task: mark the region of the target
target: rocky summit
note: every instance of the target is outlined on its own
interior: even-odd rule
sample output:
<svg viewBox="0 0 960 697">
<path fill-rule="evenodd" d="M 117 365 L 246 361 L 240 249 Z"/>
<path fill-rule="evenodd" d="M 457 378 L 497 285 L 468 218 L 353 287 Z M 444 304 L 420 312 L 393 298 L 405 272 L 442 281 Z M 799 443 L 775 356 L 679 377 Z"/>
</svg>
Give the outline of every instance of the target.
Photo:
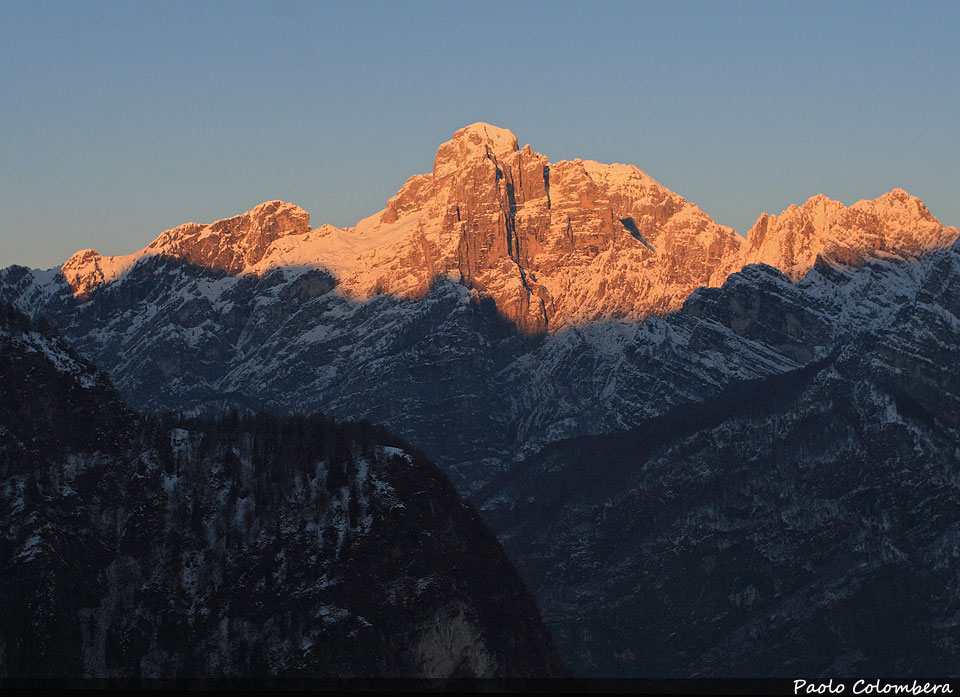
<svg viewBox="0 0 960 697">
<path fill-rule="evenodd" d="M 162 256 L 211 271 L 262 275 L 275 268 L 299 266 L 331 272 L 343 293 L 361 301 L 381 292 L 408 298 L 422 297 L 438 277 L 449 278 L 494 300 L 500 314 L 528 333 L 555 331 L 567 326 L 608 319 L 636 320 L 678 309 L 696 287 L 716 286 L 746 263 L 767 263 L 796 280 L 810 269 L 818 255 L 850 262 L 877 253 L 911 255 L 947 246 L 958 236 L 955 228 L 943 228 L 919 200 L 898 189 L 872 201 L 861 201 L 849 207 L 820 195 L 777 216 L 762 215 L 744 240 L 730 229 L 714 223 L 704 212 L 633 166 L 577 160 L 552 163 L 528 146 L 520 149 L 512 132 L 479 122 L 456 132 L 451 140 L 438 148 L 432 173 L 411 177 L 381 211 L 344 230 L 326 224 L 311 230 L 307 212 L 278 200 L 262 204 L 249 212 L 208 225 L 189 223 L 165 232 L 143 250 L 132 255 L 105 257 L 90 249 L 78 252 L 60 268 L 75 295 L 85 299 L 93 289 L 115 281 L 146 257 Z"/>
</svg>

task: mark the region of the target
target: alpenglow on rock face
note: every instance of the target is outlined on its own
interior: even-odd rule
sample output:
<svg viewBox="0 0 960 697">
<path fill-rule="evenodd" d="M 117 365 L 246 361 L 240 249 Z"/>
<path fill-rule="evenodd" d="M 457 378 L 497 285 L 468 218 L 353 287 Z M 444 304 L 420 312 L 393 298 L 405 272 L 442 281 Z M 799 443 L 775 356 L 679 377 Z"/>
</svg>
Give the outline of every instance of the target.
<svg viewBox="0 0 960 697">
<path fill-rule="evenodd" d="M 860 201 L 849 207 L 821 195 L 814 196 L 800 207 L 792 206 L 778 216 L 762 215 L 748 233 L 742 256 L 743 263 L 765 263 L 781 270 L 795 281 L 803 277 L 813 266 L 818 256 L 848 264 L 857 264 L 869 257 L 916 257 L 926 252 L 948 248 L 958 237 L 958 229 L 941 225 L 920 200 L 900 188 L 871 201 Z"/>
<path fill-rule="evenodd" d="M 849 207 L 820 195 L 777 216 L 762 215 L 745 241 L 729 228 L 716 224 L 694 204 L 668 190 L 634 166 L 577 160 L 552 163 L 526 145 L 522 150 L 512 132 L 480 122 L 462 129 L 438 148 L 432 173 L 412 176 L 381 211 L 344 230 L 327 224 L 311 230 L 308 212 L 277 200 L 262 204 L 247 213 L 207 225 L 188 223 L 167 231 L 137 254 L 107 258 L 90 249 L 76 253 L 60 270 L 80 298 L 120 277 L 144 257 L 164 256 L 210 270 L 261 275 L 276 267 L 306 267 L 329 271 L 343 292 L 359 300 L 380 292 L 411 298 L 423 297 L 437 277 L 447 277 L 494 299 L 500 314 L 527 332 L 553 331 L 586 321 L 613 319 L 635 320 L 676 310 L 696 287 L 717 285 L 746 263 L 768 263 L 797 281 L 813 264 L 818 254 L 850 262 L 875 252 L 904 255 L 947 246 L 958 236 L 955 228 L 944 228 L 919 201 L 899 188 L 873 201 L 861 201 Z"/>
<path fill-rule="evenodd" d="M 372 223 L 380 235 L 388 235 L 393 226 L 410 225 L 413 233 L 395 247 L 400 275 L 378 279 L 383 290 L 412 294 L 425 289 L 437 274 L 446 275 L 494 299 L 501 314 L 528 331 L 554 330 L 587 320 L 641 317 L 677 308 L 693 288 L 722 280 L 722 262 L 739 247 L 740 239 L 733 231 L 715 224 L 699 208 L 666 189 L 635 167 L 576 160 L 553 163 L 527 146 L 520 150 L 514 134 L 483 123 L 458 130 L 451 141 L 439 147 L 432 173 L 411 178 Z"/>
<path fill-rule="evenodd" d="M 348 295 L 363 300 L 380 291 L 414 299 L 423 296 L 437 277 L 451 278 L 495 300 L 500 314 L 528 332 L 548 331 L 588 320 L 614 318 L 635 319 L 676 309 L 695 287 L 720 283 L 737 262 L 741 238 L 633 166 L 576 160 L 551 163 L 527 146 L 519 150 L 516 137 L 508 131 L 480 123 L 461 129 L 437 151 L 433 173 L 411 177 L 382 211 L 344 230 L 326 224 L 312 231 L 306 211 L 278 201 L 263 204 L 245 214 L 206 226 L 189 223 L 165 232 L 138 254 L 106 258 L 91 250 L 80 251 L 60 269 L 78 296 L 86 297 L 94 288 L 117 279 L 142 258 L 161 255 L 215 271 L 262 274 L 275 267 L 304 266 L 328 270 Z"/>
<path fill-rule="evenodd" d="M 78 297 L 85 298 L 95 289 L 118 279 L 145 257 L 171 257 L 193 266 L 233 274 L 264 274 L 277 267 L 304 267 L 329 271 L 345 294 L 361 301 L 381 292 L 415 299 L 423 296 L 438 277 L 447 277 L 493 299 L 501 315 L 528 332 L 552 331 L 587 321 L 616 319 L 635 320 L 676 310 L 696 287 L 716 286 L 746 263 L 768 263 L 796 280 L 809 271 L 818 255 L 851 263 L 878 252 L 903 256 L 949 246 L 957 236 L 956 228 L 944 228 L 918 200 L 899 188 L 874 200 L 847 206 L 819 195 L 774 217 L 763 213 L 745 240 L 633 166 L 577 160 L 552 163 L 527 145 L 521 150 L 512 132 L 480 122 L 461 129 L 438 148 L 432 173 L 412 176 L 381 211 L 344 230 L 327 224 L 311 230 L 309 213 L 296 206 L 278 201 L 263 203 L 247 213 L 206 225 L 188 223 L 164 232 L 146 248 L 132 255 L 105 257 L 90 249 L 77 252 L 59 269 Z"/>
<path fill-rule="evenodd" d="M 60 272 L 78 297 L 85 298 L 94 290 L 123 276 L 138 262 L 146 258 L 157 256 L 173 258 L 196 267 L 233 274 L 243 273 L 261 261 L 274 242 L 288 235 L 299 236 L 309 232 L 309 214 L 299 207 L 278 201 L 262 203 L 249 212 L 207 225 L 188 223 L 166 231 L 140 252 L 129 255 L 104 257 L 95 250 L 88 249 L 77 252 L 61 266 Z"/>
</svg>

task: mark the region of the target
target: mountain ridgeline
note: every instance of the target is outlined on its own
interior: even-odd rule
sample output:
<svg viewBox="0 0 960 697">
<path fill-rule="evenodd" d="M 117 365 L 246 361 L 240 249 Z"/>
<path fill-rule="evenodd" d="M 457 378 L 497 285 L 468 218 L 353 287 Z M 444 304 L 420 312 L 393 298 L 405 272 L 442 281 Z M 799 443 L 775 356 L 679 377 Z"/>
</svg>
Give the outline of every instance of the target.
<svg viewBox="0 0 960 697">
<path fill-rule="evenodd" d="M 940 225 L 920 201 L 900 190 L 848 207 L 820 195 L 777 216 L 762 215 L 745 240 L 633 166 L 580 161 L 550 163 L 503 129 L 475 123 L 439 147 L 432 173 L 412 177 L 381 211 L 346 229 L 311 226 L 305 210 L 276 200 L 212 225 L 186 224 L 165 232 L 138 253 L 107 257 L 86 249 L 49 272 L 10 266 L 0 274 L 0 295 L 32 317 L 42 316 L 83 355 L 107 371 L 130 406 L 152 412 L 224 413 L 234 406 L 283 412 L 321 410 L 337 418 L 382 423 L 431 454 L 466 494 L 553 440 L 629 427 L 674 405 L 711 396 L 732 382 L 793 369 L 827 350 L 848 321 L 873 321 L 863 309 L 897 302 L 909 296 L 914 279 L 896 279 L 895 298 L 887 301 L 883 278 L 952 245 L 959 231 Z M 750 338 L 777 314 L 755 313 L 728 322 L 689 300 L 696 289 L 732 283 L 751 294 L 754 280 L 790 297 L 802 315 L 788 317 L 775 342 Z M 745 272 L 757 261 L 782 271 L 786 279 Z"/>
<path fill-rule="evenodd" d="M 775 216 L 762 214 L 744 239 L 634 166 L 578 160 L 551 163 L 503 129 L 479 123 L 460 130 L 437 150 L 432 172 L 411 177 L 381 211 L 348 228 L 313 227 L 305 210 L 276 200 L 210 225 L 190 223 L 165 232 L 138 253 L 111 257 L 87 249 L 47 272 L 12 265 L 0 273 L 0 296 L 33 318 L 42 317 L 78 354 L 108 373 L 127 404 L 148 413 L 180 411 L 197 420 L 238 408 L 284 414 L 321 410 L 333 418 L 378 422 L 424 450 L 479 507 L 532 592 L 564 660 L 578 674 L 601 676 L 948 674 L 960 664 L 957 637 L 960 404 L 960 230 L 942 225 L 917 198 L 900 189 L 847 206 L 820 194 Z"/>
</svg>

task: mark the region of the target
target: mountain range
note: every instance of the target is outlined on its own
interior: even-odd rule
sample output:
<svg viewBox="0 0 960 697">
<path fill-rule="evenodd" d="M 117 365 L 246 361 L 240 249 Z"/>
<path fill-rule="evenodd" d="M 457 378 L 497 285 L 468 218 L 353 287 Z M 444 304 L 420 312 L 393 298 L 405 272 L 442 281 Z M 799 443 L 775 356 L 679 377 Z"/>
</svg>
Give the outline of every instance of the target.
<svg viewBox="0 0 960 697">
<path fill-rule="evenodd" d="M 809 360 L 809 347 L 785 334 L 778 343 L 746 341 L 744 332 L 678 312 L 696 288 L 720 285 L 746 265 L 760 261 L 800 281 L 818 261 L 848 267 L 866 259 L 909 259 L 952 245 L 958 230 L 940 225 L 920 201 L 900 190 L 848 207 L 818 196 L 775 217 L 762 215 L 745 240 L 634 167 L 582 161 L 550 163 L 503 129 L 475 123 L 438 148 L 433 173 L 412 177 L 381 211 L 350 228 L 310 227 L 308 213 L 290 204 L 268 202 L 245 214 L 208 225 L 186 224 L 165 232 L 139 253 L 111 258 L 86 249 L 49 272 L 9 266 L 0 277 L 3 297 L 31 316 L 43 315 L 79 352 L 107 370 L 126 400 L 137 408 L 205 413 L 221 411 L 234 404 L 283 412 L 321 409 L 340 418 L 362 418 L 386 425 L 423 447 L 449 472 L 461 490 L 469 492 L 522 457 L 555 439 L 628 427 L 685 399 L 705 397 L 733 380 L 773 374 Z M 676 361 L 671 348 L 683 347 Z"/>
<path fill-rule="evenodd" d="M 957 641 L 958 474 L 960 230 L 942 225 L 919 200 L 900 189 L 848 206 L 819 195 L 774 217 L 763 213 L 744 239 L 634 166 L 578 160 L 551 163 L 503 129 L 479 123 L 460 130 L 437 150 L 432 173 L 411 177 L 381 211 L 348 228 L 312 227 L 306 210 L 276 200 L 212 225 L 189 223 L 167 231 L 137 253 L 118 257 L 86 249 L 46 272 L 12 265 L 0 273 L 1 298 L 35 319 L 40 317 L 82 356 L 108 373 L 124 401 L 134 409 L 207 417 L 238 408 L 287 414 L 323 411 L 331 417 L 382 423 L 432 456 L 493 528 L 536 599 L 562 656 L 576 673 L 595 675 L 756 675 L 947 671 L 960 664 Z"/>
</svg>

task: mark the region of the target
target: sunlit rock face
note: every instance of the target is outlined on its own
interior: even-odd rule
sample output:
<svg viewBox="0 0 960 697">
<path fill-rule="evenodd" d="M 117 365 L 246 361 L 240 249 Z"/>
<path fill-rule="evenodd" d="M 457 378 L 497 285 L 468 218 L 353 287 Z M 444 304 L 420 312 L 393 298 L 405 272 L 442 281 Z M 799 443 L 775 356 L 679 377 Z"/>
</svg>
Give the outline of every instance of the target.
<svg viewBox="0 0 960 697">
<path fill-rule="evenodd" d="M 459 130 L 437 150 L 432 173 L 412 176 L 381 211 L 346 229 L 325 225 L 311 230 L 309 213 L 294 205 L 272 200 L 246 213 L 208 225 L 188 223 L 167 231 L 137 254 L 104 257 L 94 250 L 79 251 L 60 268 L 78 299 L 126 274 L 144 257 L 161 256 L 212 271 L 261 275 L 276 267 L 304 267 L 331 272 L 343 293 L 362 301 L 380 292 L 413 299 L 423 297 L 438 277 L 449 278 L 495 301 L 499 314 L 530 335 L 599 320 L 640 320 L 679 309 L 686 297 L 697 287 L 719 286 L 730 273 L 749 263 L 768 263 L 796 281 L 812 268 L 817 256 L 851 265 L 873 256 L 912 256 L 951 245 L 958 230 L 942 226 L 919 200 L 899 188 L 874 200 L 847 206 L 819 195 L 776 216 L 762 215 L 744 239 L 633 166 L 577 160 L 551 163 L 528 145 L 521 149 L 512 132 L 480 122 Z"/>
<path fill-rule="evenodd" d="M 77 253 L 60 269 L 78 297 L 87 298 L 92 290 L 117 279 L 145 256 L 169 256 L 198 267 L 235 274 L 263 272 L 277 266 L 302 265 L 331 271 L 345 293 L 362 300 L 380 291 L 409 298 L 422 297 L 437 277 L 448 277 L 494 300 L 500 314 L 527 333 L 542 333 L 578 323 L 603 319 L 639 319 L 676 309 L 695 287 L 718 284 L 735 265 L 742 239 L 730 229 L 717 225 L 702 211 L 633 166 L 576 160 L 552 163 L 526 145 L 522 150 L 512 132 L 479 122 L 456 132 L 452 139 L 438 148 L 432 173 L 411 177 L 382 211 L 345 230 L 326 225 L 312 231 L 306 211 L 279 201 L 264 203 L 249 212 L 208 225 L 189 223 L 165 232 L 141 252 L 123 256 L 102 256 L 92 249 Z"/>
<path fill-rule="evenodd" d="M 188 223 L 166 231 L 140 252 L 119 256 L 104 256 L 91 248 L 77 252 L 61 266 L 60 272 L 79 298 L 86 299 L 92 291 L 125 275 L 141 259 L 157 256 L 172 257 L 192 266 L 233 274 L 243 273 L 261 261 L 273 242 L 287 235 L 303 235 L 309 231 L 309 214 L 300 207 L 279 201 L 271 201 L 259 205 L 248 212 L 207 225 Z"/>
<path fill-rule="evenodd" d="M 742 239 L 731 230 L 718 225 L 695 206 L 663 187 L 635 167 L 577 160 L 552 163 L 526 145 L 520 150 L 516 137 L 507 130 L 480 123 L 462 129 L 438 149 L 432 173 L 411 178 L 379 215 L 356 226 L 379 238 L 393 239 L 395 228 L 409 226 L 409 233 L 399 238 L 381 262 L 375 255 L 363 269 L 343 276 L 343 284 L 358 293 L 369 292 L 371 280 L 380 290 L 413 296 L 424 291 L 438 274 L 449 277 L 493 299 L 502 315 L 528 333 L 553 331 L 579 322 L 602 319 L 637 319 L 675 309 L 694 288 L 723 280 L 725 259 L 734 259 Z"/>
<path fill-rule="evenodd" d="M 279 201 L 271 201 L 259 205 L 247 213 L 207 225 L 189 223 L 165 232 L 146 249 L 155 253 L 172 256 L 192 265 L 233 274 L 241 273 L 262 260 L 276 241 L 284 237 L 303 235 L 310 230 L 310 215 L 300 207 Z"/>
</svg>

